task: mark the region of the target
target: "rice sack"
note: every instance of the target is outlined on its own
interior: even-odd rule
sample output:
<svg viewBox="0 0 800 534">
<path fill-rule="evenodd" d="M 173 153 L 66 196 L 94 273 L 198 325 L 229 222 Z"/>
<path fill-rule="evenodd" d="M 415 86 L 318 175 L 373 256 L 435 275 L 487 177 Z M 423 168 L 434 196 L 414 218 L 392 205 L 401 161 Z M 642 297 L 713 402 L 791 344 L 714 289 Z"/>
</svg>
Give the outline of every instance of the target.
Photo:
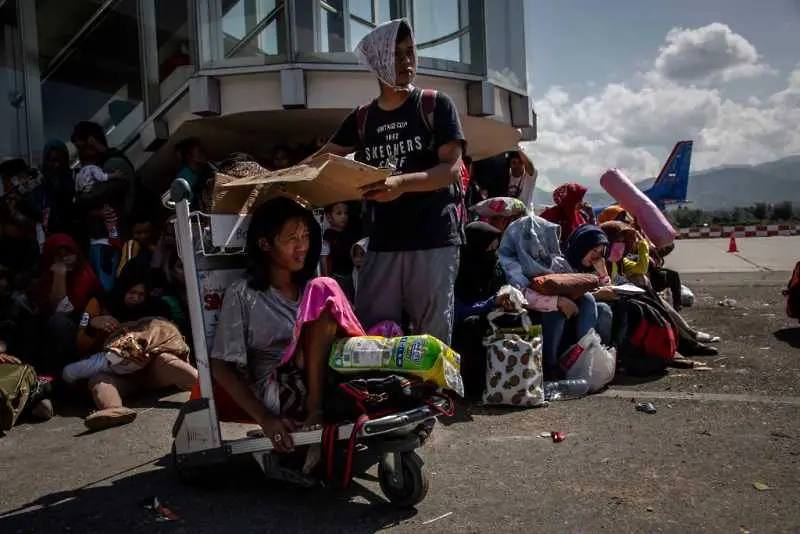
<svg viewBox="0 0 800 534">
<path fill-rule="evenodd" d="M 374 336 L 364 336 L 341 339 L 333 344 L 329 359 L 329 366 L 336 371 L 345 374 L 352 374 L 382 370 L 409 374 L 446 389 L 452 390 L 460 396 L 464 394 L 462 379 L 460 373 L 460 356 L 440 340 L 430 335 L 417 335 L 389 338 Z"/>
</svg>

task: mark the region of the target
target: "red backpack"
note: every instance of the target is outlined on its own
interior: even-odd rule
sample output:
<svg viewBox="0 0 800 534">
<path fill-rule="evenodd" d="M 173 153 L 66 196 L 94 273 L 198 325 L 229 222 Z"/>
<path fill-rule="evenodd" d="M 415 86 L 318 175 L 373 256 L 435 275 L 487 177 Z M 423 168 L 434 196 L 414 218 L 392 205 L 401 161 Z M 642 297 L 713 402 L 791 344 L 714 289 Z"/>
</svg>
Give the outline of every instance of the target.
<svg viewBox="0 0 800 534">
<path fill-rule="evenodd" d="M 627 333 L 624 340 L 619 340 L 618 358 L 629 374 L 643 376 L 661 373 L 666 367 L 667 363 L 674 359 L 678 346 L 678 335 L 676 327 L 655 302 L 646 296 L 642 295 L 626 299 L 624 309 L 620 319 L 627 324 Z"/>
<path fill-rule="evenodd" d="M 433 139 L 434 129 L 434 114 L 437 100 L 438 92 L 432 89 L 422 89 L 419 100 L 419 112 L 423 123 Z M 470 178 L 466 165 L 461 161 L 461 179 L 457 186 L 456 195 L 457 211 L 460 222 L 464 223 L 466 215 L 465 193 L 468 189 Z M 356 113 L 357 129 L 360 145 L 363 146 L 365 135 L 368 111 L 375 99 L 363 103 L 357 108 Z"/>
<path fill-rule="evenodd" d="M 787 298 L 786 305 L 786 312 L 788 317 L 800 320 L 800 262 L 797 262 L 795 266 L 791 277 L 787 287 L 783 292 L 783 295 Z"/>
</svg>

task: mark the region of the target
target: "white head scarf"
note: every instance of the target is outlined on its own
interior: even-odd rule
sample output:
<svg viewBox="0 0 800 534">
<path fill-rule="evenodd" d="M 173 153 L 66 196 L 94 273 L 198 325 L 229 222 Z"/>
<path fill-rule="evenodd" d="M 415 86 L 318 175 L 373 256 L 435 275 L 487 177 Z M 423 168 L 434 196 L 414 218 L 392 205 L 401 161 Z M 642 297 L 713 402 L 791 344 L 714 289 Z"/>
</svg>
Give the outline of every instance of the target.
<svg viewBox="0 0 800 534">
<path fill-rule="evenodd" d="M 395 89 L 401 89 L 396 82 L 395 56 L 397 35 L 402 24 L 406 24 L 411 32 L 412 43 L 414 39 L 410 22 L 406 19 L 395 19 L 378 26 L 368 34 L 357 44 L 354 52 L 361 63 L 367 67 L 384 83 Z M 414 57 L 414 72 L 416 73 L 417 61 L 415 52 Z M 409 83 L 414 82 L 412 78 Z"/>
</svg>

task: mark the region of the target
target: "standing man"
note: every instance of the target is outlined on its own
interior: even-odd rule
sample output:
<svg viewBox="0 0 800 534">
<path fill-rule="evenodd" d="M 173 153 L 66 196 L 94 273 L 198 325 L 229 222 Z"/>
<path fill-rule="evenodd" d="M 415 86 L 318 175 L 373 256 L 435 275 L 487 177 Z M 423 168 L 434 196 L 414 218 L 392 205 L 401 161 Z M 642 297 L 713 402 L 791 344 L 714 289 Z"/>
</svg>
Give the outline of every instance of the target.
<svg viewBox="0 0 800 534">
<path fill-rule="evenodd" d="M 108 146 L 108 142 L 102 127 L 98 123 L 83 121 L 75 125 L 71 139 L 77 150 L 81 160 L 95 161 L 107 173 L 117 172 L 121 174 L 120 178 L 97 184 L 89 195 L 93 197 L 102 198 L 112 197 L 114 206 L 120 219 L 120 228 L 126 230 L 128 219 L 141 200 L 137 195 L 143 195 L 144 191 L 139 190 L 134 166 L 124 153 L 118 149 Z"/>
<path fill-rule="evenodd" d="M 449 97 L 441 92 L 425 91 L 413 86 L 417 65 L 417 54 L 410 24 L 405 19 L 390 21 L 378 27 L 362 39 L 355 50 L 359 58 L 378 78 L 380 92 L 377 98 L 351 112 L 333 137 L 319 152 L 346 155 L 356 151 L 356 160 L 376 167 L 391 168 L 395 172 L 385 182 L 366 191 L 369 249 L 360 275 L 355 309 L 366 328 L 382 320 L 392 320 L 400 324 L 405 311 L 415 333 L 430 334 L 450 344 L 453 316 L 454 286 L 459 260 L 459 248 L 464 242 L 463 231 L 456 211 L 463 196 L 460 173 L 464 139 L 457 110 Z"/>
<path fill-rule="evenodd" d="M 522 201 L 529 210 L 533 214 L 535 183 L 536 185 L 537 172 L 533 165 L 526 155 L 520 150 L 509 153 L 509 183 L 507 192 L 507 196 L 517 198 Z"/>
</svg>

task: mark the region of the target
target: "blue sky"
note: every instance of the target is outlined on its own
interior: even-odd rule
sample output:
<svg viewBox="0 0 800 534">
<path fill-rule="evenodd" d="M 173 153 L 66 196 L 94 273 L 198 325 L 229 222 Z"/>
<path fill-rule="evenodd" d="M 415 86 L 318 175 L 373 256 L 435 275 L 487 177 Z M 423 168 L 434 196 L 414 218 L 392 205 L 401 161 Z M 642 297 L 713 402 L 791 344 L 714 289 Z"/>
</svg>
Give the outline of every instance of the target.
<svg viewBox="0 0 800 534">
<path fill-rule="evenodd" d="M 675 140 L 684 137 L 696 140 L 693 168 L 697 170 L 729 163 L 758 163 L 800 152 L 800 69 L 800 44 L 800 0 L 772 0 L 760 2 L 749 0 L 617 0 L 602 2 L 590 0 L 526 0 L 526 45 L 530 83 L 539 120 L 540 139 L 529 147 L 543 176 L 543 186 L 573 178 L 593 186 L 603 167 L 620 166 L 639 179 L 654 175 Z"/>
</svg>

